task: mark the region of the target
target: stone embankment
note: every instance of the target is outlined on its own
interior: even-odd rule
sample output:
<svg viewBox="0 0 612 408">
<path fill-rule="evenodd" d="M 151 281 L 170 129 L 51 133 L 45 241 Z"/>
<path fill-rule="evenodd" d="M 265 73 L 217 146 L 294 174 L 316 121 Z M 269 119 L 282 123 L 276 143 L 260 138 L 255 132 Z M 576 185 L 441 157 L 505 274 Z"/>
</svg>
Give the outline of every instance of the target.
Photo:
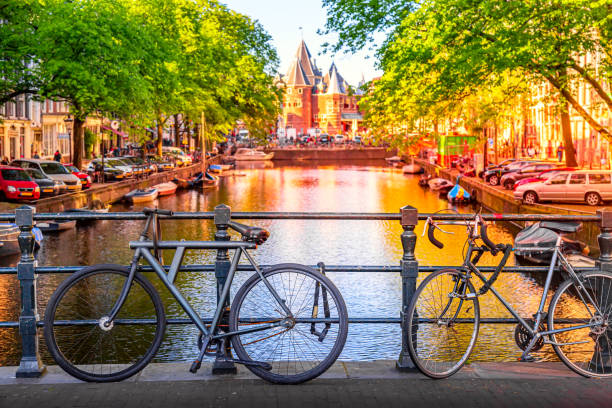
<svg viewBox="0 0 612 408">
<path fill-rule="evenodd" d="M 374 160 L 383 159 L 397 154 L 396 150 L 390 151 L 383 147 L 354 147 L 346 148 L 335 147 L 327 148 L 323 147 L 317 148 L 311 147 L 305 148 L 280 148 L 266 149 L 266 152 L 274 152 L 273 161 L 290 160 L 332 160 L 336 161 L 357 160 Z"/>
<path fill-rule="evenodd" d="M 102 184 L 96 184 L 88 189 L 73 193 L 64 194 L 57 196 L 40 199 L 33 203 L 26 203 L 36 208 L 36 212 L 40 213 L 57 212 L 62 212 L 66 210 L 86 207 L 90 205 L 93 201 L 98 200 L 106 204 L 110 204 L 120 201 L 125 194 L 135 189 L 146 188 L 178 178 L 188 178 L 201 171 L 201 162 L 190 166 L 178 168 L 171 171 L 156 173 L 141 179 L 131 179 L 118 182 Z M 24 203 L 10 203 L 2 202 L 0 205 L 0 212 L 11 212 Z M 211 164 L 220 162 L 220 155 L 207 162 Z"/>
<path fill-rule="evenodd" d="M 583 206 L 543 204 L 529 205 L 524 205 L 513 197 L 512 192 L 493 187 L 478 178 L 462 177 L 458 183 L 477 199 L 476 200 L 486 208 L 497 213 L 532 214 L 551 214 L 574 215 L 593 215 L 598 207 L 589 208 L 585 209 Z M 598 247 L 597 237 L 600 233 L 599 226 L 595 223 L 590 222 L 588 223 L 583 223 L 583 228 L 573 238 L 583 241 L 593 250 L 593 254 L 598 253 Z M 459 173 L 456 169 L 447 169 L 420 159 L 415 159 L 415 162 L 423 167 L 427 173 L 455 182 Z M 580 209 L 571 207 L 581 207 Z"/>
</svg>

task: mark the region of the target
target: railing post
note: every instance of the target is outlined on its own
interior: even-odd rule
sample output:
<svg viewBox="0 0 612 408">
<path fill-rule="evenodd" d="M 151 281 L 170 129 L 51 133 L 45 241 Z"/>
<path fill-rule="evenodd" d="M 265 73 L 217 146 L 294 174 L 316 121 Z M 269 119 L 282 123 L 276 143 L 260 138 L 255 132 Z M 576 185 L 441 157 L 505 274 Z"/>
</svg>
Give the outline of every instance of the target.
<svg viewBox="0 0 612 408">
<path fill-rule="evenodd" d="M 598 236 L 598 242 L 600 250 L 600 256 L 596 263 L 596 267 L 603 272 L 612 272 L 612 210 L 607 208 L 606 209 L 598 210 L 597 213 L 601 218 L 600 225 L 600 233 Z M 612 357 L 612 351 L 608 342 L 603 340 L 604 339 L 612 337 L 612 327 L 607 327 L 608 332 L 607 336 L 601 336 L 602 340 L 599 345 L 601 349 L 601 356 L 594 356 L 594 365 L 598 361 L 611 361 Z M 602 293 L 608 293 L 612 289 L 608 287 L 606 288 L 601 287 Z M 608 305 L 605 305 L 605 309 L 609 310 Z M 612 298 L 607 301 L 612 303 Z M 604 367 L 609 369 L 612 367 Z"/>
<path fill-rule="evenodd" d="M 400 209 L 401 219 L 400 221 L 403 229 L 401 239 L 403 250 L 403 255 L 400 262 L 402 282 L 402 309 L 400 314 L 402 331 L 402 348 L 398 359 L 396 363 L 396 368 L 401 371 L 413 371 L 417 369 L 410 357 L 408 350 L 409 341 L 411 341 L 408 336 L 408 319 L 407 310 L 411 300 L 416 290 L 416 283 L 418 275 L 418 263 L 415 256 L 416 236 L 414 230 L 418 221 L 418 210 L 411 206 L 405 206 Z"/>
<path fill-rule="evenodd" d="M 37 331 L 36 325 L 38 320 L 36 293 L 36 262 L 34 255 L 35 240 L 32 231 L 35 208 L 28 206 L 23 206 L 16 209 L 16 223 L 21 231 L 18 240 L 21 252 L 21 257 L 17 267 L 17 276 L 20 282 L 21 296 L 21 308 L 19 320 L 19 329 L 22 345 L 22 355 L 16 377 L 21 378 L 31 378 L 40 377 L 45 369 L 39 354 Z"/>
<path fill-rule="evenodd" d="M 216 226 L 215 241 L 230 241 L 230 236 L 227 231 L 231 216 L 231 208 L 223 203 L 215 207 L 214 221 Z M 222 290 L 225 284 L 231 264 L 227 249 L 218 249 L 215 264 L 215 275 L 217 282 L 217 304 L 219 303 Z M 218 353 L 213 365 L 212 374 L 237 374 L 237 369 L 234 363 L 228 359 L 231 358 L 231 345 L 226 337 L 222 352 Z M 222 316 L 221 324 L 228 325 L 230 300 L 226 298 L 224 307 L 226 308 Z"/>
</svg>

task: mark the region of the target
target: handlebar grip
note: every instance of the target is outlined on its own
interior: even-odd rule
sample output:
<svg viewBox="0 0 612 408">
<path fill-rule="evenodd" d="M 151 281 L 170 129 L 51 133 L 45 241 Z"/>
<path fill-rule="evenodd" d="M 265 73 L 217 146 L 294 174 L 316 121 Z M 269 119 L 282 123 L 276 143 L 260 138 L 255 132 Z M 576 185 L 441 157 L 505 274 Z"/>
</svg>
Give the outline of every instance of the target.
<svg viewBox="0 0 612 408">
<path fill-rule="evenodd" d="M 155 209 L 149 208 L 143 208 L 142 212 L 146 215 L 154 214 L 172 216 L 174 211 L 162 209 L 153 208 Z"/>
<path fill-rule="evenodd" d="M 435 225 L 430 223 L 428 229 L 428 237 L 431 243 L 440 249 L 444 247 L 443 243 L 436 239 L 434 235 L 435 229 Z"/>
<path fill-rule="evenodd" d="M 487 234 L 487 226 L 483 219 L 479 215 L 479 220 L 481 224 L 481 236 L 482 240 L 485 244 L 491 251 L 491 253 L 494 257 L 499 252 L 499 248 L 490 240 Z"/>
<path fill-rule="evenodd" d="M 228 224 L 229 227 L 233 229 L 237 232 L 241 234 L 241 235 L 245 235 L 247 232 L 248 226 L 232 221 L 231 220 Z"/>
</svg>

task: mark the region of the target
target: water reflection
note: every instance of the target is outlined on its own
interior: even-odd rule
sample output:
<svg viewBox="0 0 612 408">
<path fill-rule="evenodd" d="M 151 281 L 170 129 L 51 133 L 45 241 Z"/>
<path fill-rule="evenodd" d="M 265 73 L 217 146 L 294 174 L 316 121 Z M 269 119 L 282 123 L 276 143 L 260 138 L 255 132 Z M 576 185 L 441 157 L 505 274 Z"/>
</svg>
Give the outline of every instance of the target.
<svg viewBox="0 0 612 408">
<path fill-rule="evenodd" d="M 184 211 L 211 211 L 219 203 L 227 203 L 235 211 L 300 211 L 397 212 L 400 207 L 411 204 L 422 212 L 433 212 L 448 206 L 447 202 L 417 184 L 418 176 L 407 176 L 380 163 L 365 162 L 354 164 L 309 163 L 274 165 L 248 164 L 229 176 L 221 178 L 219 189 L 204 192 L 186 191 L 157 200 L 158 207 Z M 250 223 L 268 228 L 272 232 L 268 242 L 253 253 L 257 262 L 264 264 L 295 262 L 313 265 L 320 261 L 337 265 L 397 265 L 402 254 L 400 235 L 402 230 L 398 222 L 376 221 L 256 220 Z M 56 236 L 48 235 L 38 257 L 40 265 L 89 265 L 101 262 L 127 264 L 132 256 L 126 242 L 136 239 L 143 225 L 142 221 L 102 221 L 90 226 L 76 228 Z M 344 296 L 351 317 L 398 317 L 401 304 L 401 279 L 397 273 L 329 273 Z M 401 344 L 399 325 L 354 324 L 350 327 L 348 340 L 341 358 L 348 360 L 397 359 Z M 514 360 L 519 353 L 512 336 L 513 325 L 482 325 L 472 360 Z M 448 228 L 456 234 L 439 236 L 446 248 L 441 252 L 420 235 L 423 225 L 418 225 L 417 256 L 422 265 L 457 265 L 461 263 L 465 232 L 461 227 Z M 496 284 L 497 289 L 526 317 L 535 312 L 542 287 L 532 278 L 515 274 L 503 274 Z M 182 272 L 177 279 L 178 286 L 197 311 L 208 316 L 215 305 L 214 275 Z M 191 326 L 170 326 L 157 358 L 161 361 L 191 360 L 197 352 L 196 332 Z M 214 239 L 214 226 L 211 221 L 182 220 L 162 223 L 164 239 Z M 0 296 L 7 301 L 0 305 L 0 321 L 16 320 L 18 316 L 18 283 L 14 277 L 0 276 Z M 14 329 L 0 329 L 0 365 L 16 364 L 18 360 L 18 337 Z M 59 275 L 39 276 L 39 314 L 43 313 L 48 298 L 65 276 Z M 511 317 L 489 294 L 481 299 L 481 317 Z M 184 317 L 182 310 L 153 276 L 149 276 L 160 292 L 169 317 Z M 185 264 L 213 262 L 214 253 L 190 251 L 185 258 Z M 490 228 L 490 237 L 497 242 L 511 242 L 511 231 L 501 225 Z M 115 205 L 111 211 L 139 210 L 138 206 Z M 249 274 L 238 273 L 232 295 Z M 490 255 L 482 260 L 482 265 L 492 265 L 494 260 Z M 552 351 L 546 346 L 542 353 L 545 358 L 550 358 Z M 172 254 L 166 253 L 164 258 L 169 264 Z"/>
</svg>

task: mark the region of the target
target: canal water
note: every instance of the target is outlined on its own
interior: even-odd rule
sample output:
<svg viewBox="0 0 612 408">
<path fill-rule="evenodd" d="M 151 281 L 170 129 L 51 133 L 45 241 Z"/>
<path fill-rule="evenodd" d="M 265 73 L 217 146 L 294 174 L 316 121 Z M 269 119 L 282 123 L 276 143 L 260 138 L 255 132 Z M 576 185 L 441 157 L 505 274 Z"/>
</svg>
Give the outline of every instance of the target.
<svg viewBox="0 0 612 408">
<path fill-rule="evenodd" d="M 306 164 L 253 164 L 230 176 L 222 177 L 219 188 L 204 193 L 192 190 L 159 199 L 156 204 L 160 207 L 181 211 L 211 211 L 220 203 L 228 204 L 233 211 L 396 212 L 402 206 L 411 205 L 423 212 L 432 212 L 449 207 L 448 202 L 432 192 L 418 186 L 418 176 L 406 175 L 377 161 L 341 164 L 312 163 Z M 292 262 L 314 265 L 321 261 L 330 265 L 398 265 L 402 254 L 400 238 L 402 230 L 397 221 L 275 220 L 250 222 L 270 229 L 271 237 L 252 254 L 260 264 Z M 140 221 L 99 221 L 94 224 L 47 236 L 38 257 L 39 265 L 92 265 L 98 263 L 128 264 L 131 256 L 127 241 L 136 240 L 144 224 Z M 355 273 L 328 273 L 343 294 L 350 317 L 398 317 L 401 306 L 401 279 L 398 273 Z M 401 347 L 401 332 L 398 324 L 351 324 L 341 360 L 397 359 Z M 514 325 L 483 324 L 471 361 L 513 361 L 521 354 L 514 341 Z M 498 289 L 523 316 L 531 316 L 536 310 L 542 290 L 542 278 L 520 274 L 503 274 L 495 284 Z M 466 236 L 464 227 L 447 227 L 454 235 L 439 235 L 446 247 L 440 251 L 421 236 L 423 228 L 422 222 L 416 229 L 418 236 L 416 254 L 421 265 L 460 265 Z M 203 316 L 210 316 L 215 304 L 215 281 L 213 273 L 180 273 L 176 284 L 192 304 Z M 197 355 L 196 330 L 191 326 L 169 326 L 163 344 L 156 357 L 157 361 L 190 361 Z M 212 240 L 215 232 L 212 221 L 182 220 L 162 223 L 163 239 Z M 19 287 L 15 276 L 0 276 L 0 321 L 18 320 L 19 311 Z M 18 365 L 20 351 L 19 337 L 16 329 L 0 329 L 0 365 Z M 38 311 L 42 320 L 47 300 L 66 275 L 40 275 L 38 281 Z M 481 301 L 481 317 L 511 317 L 489 293 Z M 162 294 L 168 317 L 185 317 L 181 309 L 153 275 L 148 275 Z M 208 264 L 214 261 L 215 253 L 191 251 L 185 258 L 185 264 Z M 490 236 L 496 242 L 512 242 L 512 231 L 501 224 L 490 227 Z M 238 272 L 232 295 L 250 274 Z M 540 359 L 555 359 L 552 349 L 547 346 L 540 352 Z M 115 205 L 111 211 L 138 211 L 138 206 Z M 17 258 L 2 260 L 3 266 L 16 264 Z M 491 256 L 482 260 L 481 265 L 491 265 L 495 262 Z M 41 336 L 44 360 L 49 361 Z M 167 253 L 164 260 L 169 264 L 172 254 Z M 471 212 L 473 208 L 459 208 L 464 212 Z"/>
</svg>

